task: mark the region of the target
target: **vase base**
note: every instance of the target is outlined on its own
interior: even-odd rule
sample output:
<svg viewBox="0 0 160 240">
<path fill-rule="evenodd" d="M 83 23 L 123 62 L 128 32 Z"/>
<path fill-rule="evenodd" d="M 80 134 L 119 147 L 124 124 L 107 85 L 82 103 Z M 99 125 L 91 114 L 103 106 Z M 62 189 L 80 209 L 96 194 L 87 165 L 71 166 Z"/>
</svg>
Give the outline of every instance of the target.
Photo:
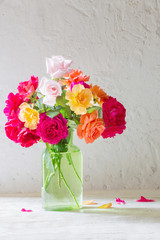
<svg viewBox="0 0 160 240">
<path fill-rule="evenodd" d="M 77 210 L 82 208 L 82 206 L 78 206 L 80 207 L 76 206 L 60 206 L 62 207 L 58 206 L 51 207 L 45 206 L 43 206 L 43 209 L 47 211 L 64 211 Z"/>
</svg>

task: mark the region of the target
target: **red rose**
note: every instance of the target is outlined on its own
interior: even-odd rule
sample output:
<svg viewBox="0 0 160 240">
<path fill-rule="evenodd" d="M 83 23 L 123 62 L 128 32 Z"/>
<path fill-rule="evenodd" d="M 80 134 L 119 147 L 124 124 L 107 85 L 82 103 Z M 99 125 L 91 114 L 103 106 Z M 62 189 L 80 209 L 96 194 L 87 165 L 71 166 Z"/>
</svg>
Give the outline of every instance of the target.
<svg viewBox="0 0 160 240">
<path fill-rule="evenodd" d="M 31 130 L 27 128 L 23 128 L 19 133 L 17 137 L 18 139 L 18 141 L 22 147 L 26 147 L 26 148 L 31 146 L 36 143 L 40 140 L 40 137 L 37 135 L 35 130 Z"/>
<path fill-rule="evenodd" d="M 125 123 L 126 125 L 125 118 L 126 114 L 126 110 L 123 105 L 114 98 L 113 97 L 109 97 L 109 99 L 103 103 L 102 107 L 103 109 L 103 117 L 105 125 L 105 129 L 102 134 L 103 139 L 104 138 L 113 137 L 117 134 L 121 134 L 124 130 L 126 128 Z"/>
<path fill-rule="evenodd" d="M 48 117 L 45 113 L 41 113 L 43 114 L 40 114 L 40 120 L 38 125 L 37 126 L 37 134 L 41 137 L 44 142 L 47 142 L 51 144 L 56 144 L 61 141 L 61 140 L 66 138 L 68 135 L 67 120 L 63 117 L 61 113 L 56 116 L 52 118 Z"/>
<path fill-rule="evenodd" d="M 16 119 L 10 119 L 5 125 L 5 131 L 8 138 L 16 143 L 20 142 L 18 140 L 18 135 L 21 130 L 21 125 L 19 120 L 15 118 Z M 23 126 L 23 123 L 22 124 Z"/>
</svg>

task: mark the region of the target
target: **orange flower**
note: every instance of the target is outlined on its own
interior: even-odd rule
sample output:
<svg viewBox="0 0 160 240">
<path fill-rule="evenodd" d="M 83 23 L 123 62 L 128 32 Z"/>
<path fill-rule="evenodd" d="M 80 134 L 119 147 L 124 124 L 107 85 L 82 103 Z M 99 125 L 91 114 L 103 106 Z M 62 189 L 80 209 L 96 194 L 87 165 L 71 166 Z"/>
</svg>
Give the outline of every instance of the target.
<svg viewBox="0 0 160 240">
<path fill-rule="evenodd" d="M 69 100 L 69 105 L 72 111 L 74 111 L 77 115 L 80 114 L 84 114 L 88 111 L 86 109 L 93 106 L 93 97 L 91 92 L 90 89 L 84 88 L 84 86 L 80 84 L 76 84 L 72 89 L 72 91 L 67 91 L 66 94 L 66 99 Z"/>
<path fill-rule="evenodd" d="M 92 90 L 93 97 L 96 102 L 98 102 L 98 104 L 102 107 L 103 102 L 109 98 L 109 96 L 104 92 L 102 88 L 101 89 L 98 85 L 94 85 L 93 88 L 91 83 L 90 88 L 91 92 Z"/>
<path fill-rule="evenodd" d="M 37 128 L 37 124 L 39 123 L 39 113 L 34 109 L 29 106 L 29 104 L 28 104 L 24 102 L 25 103 L 23 103 L 19 106 L 20 110 L 18 118 L 19 118 L 19 120 L 25 123 L 24 125 L 25 127 L 31 129 L 29 130 L 33 130 Z"/>
<path fill-rule="evenodd" d="M 98 111 L 96 110 L 91 113 L 87 113 L 87 114 L 81 116 L 80 123 L 77 128 L 77 134 L 80 139 L 84 138 L 87 144 L 88 143 L 92 143 L 98 138 L 99 138 L 104 130 L 103 120 L 99 118 L 98 117 Z"/>
<path fill-rule="evenodd" d="M 66 75 L 65 74 L 65 78 L 68 78 L 64 81 L 64 85 L 65 84 L 69 87 L 70 87 L 72 82 L 75 82 L 76 84 L 81 81 L 86 82 L 87 80 L 88 82 L 90 77 L 86 75 L 83 75 L 82 71 L 77 69 L 77 70 L 72 69 L 74 70 L 70 73 Z"/>
</svg>

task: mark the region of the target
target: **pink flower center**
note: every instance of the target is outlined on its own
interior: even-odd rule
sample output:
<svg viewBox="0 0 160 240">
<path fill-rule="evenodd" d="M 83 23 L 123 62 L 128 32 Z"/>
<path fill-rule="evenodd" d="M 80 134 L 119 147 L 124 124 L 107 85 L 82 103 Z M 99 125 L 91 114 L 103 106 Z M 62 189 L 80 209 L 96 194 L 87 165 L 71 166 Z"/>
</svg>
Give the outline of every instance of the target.
<svg viewBox="0 0 160 240">
<path fill-rule="evenodd" d="M 48 86 L 47 89 L 48 93 L 52 95 L 56 95 L 57 97 L 58 93 L 58 89 L 57 88 L 52 86 Z"/>
</svg>

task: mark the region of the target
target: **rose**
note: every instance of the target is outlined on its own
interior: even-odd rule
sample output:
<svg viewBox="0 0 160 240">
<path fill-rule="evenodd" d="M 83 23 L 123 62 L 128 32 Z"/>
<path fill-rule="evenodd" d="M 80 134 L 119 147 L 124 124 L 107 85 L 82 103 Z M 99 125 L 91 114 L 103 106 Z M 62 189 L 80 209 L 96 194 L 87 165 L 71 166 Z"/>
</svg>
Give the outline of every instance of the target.
<svg viewBox="0 0 160 240">
<path fill-rule="evenodd" d="M 5 125 L 5 131 L 8 138 L 16 143 L 20 143 L 21 146 L 25 147 L 29 147 L 36 143 L 40 140 L 40 138 L 36 133 L 36 131 L 30 130 L 26 128 L 24 128 L 24 124 L 17 119 L 10 119 Z"/>
<path fill-rule="evenodd" d="M 105 129 L 101 136 L 104 138 L 113 137 L 117 134 L 121 134 L 124 130 L 126 128 L 125 123 L 126 125 L 125 118 L 126 114 L 126 110 L 123 105 L 114 98 L 113 97 L 109 97 L 109 99 L 103 103 L 102 107 L 103 109 L 103 117 L 105 125 Z"/>
<path fill-rule="evenodd" d="M 87 114 L 81 116 L 80 123 L 77 128 L 77 134 L 80 139 L 84 138 L 87 144 L 88 143 L 92 143 L 98 138 L 99 138 L 104 130 L 103 120 L 99 118 L 98 117 L 98 111 L 96 110 L 91 113 L 87 113 Z"/>
<path fill-rule="evenodd" d="M 102 88 L 97 85 L 92 86 L 92 84 L 90 84 L 90 89 L 93 95 L 94 101 L 98 103 L 100 106 L 101 108 L 102 106 L 102 105 L 104 101 L 108 100 L 109 96 L 104 92 Z"/>
<path fill-rule="evenodd" d="M 18 135 L 21 130 L 22 126 L 23 128 L 23 123 L 21 123 L 18 119 L 14 118 L 16 119 L 10 119 L 5 125 L 5 131 L 8 138 L 16 143 L 20 142 L 18 140 Z"/>
<path fill-rule="evenodd" d="M 22 147 L 26 147 L 26 148 L 31 146 L 36 143 L 40 140 L 40 137 L 37 135 L 35 130 L 31 130 L 27 128 L 23 128 L 19 133 L 17 137 L 18 139 L 18 141 Z"/>
<path fill-rule="evenodd" d="M 72 82 L 70 88 L 71 92 L 72 90 L 72 89 L 75 85 L 80 84 L 84 86 L 86 88 L 90 88 L 90 86 L 83 81 L 78 81 L 80 82 L 75 83 L 77 82 Z"/>
<path fill-rule="evenodd" d="M 4 114 L 7 116 L 8 120 L 17 118 L 18 110 L 19 110 L 19 106 L 23 101 L 23 100 L 19 94 L 20 93 L 14 94 L 11 92 L 10 94 L 9 92 L 8 99 L 4 102 L 6 102 L 6 107 L 4 109 Z"/>
<path fill-rule="evenodd" d="M 71 72 L 65 76 L 65 80 L 63 81 L 64 83 L 67 87 L 71 87 L 71 88 L 76 84 L 81 84 L 85 86 L 86 89 L 87 87 L 86 88 L 87 84 L 86 85 L 81 82 L 85 82 L 90 80 L 89 79 L 90 77 L 86 75 L 85 74 L 84 76 L 82 71 L 78 69 L 76 70 L 72 69 L 72 72 Z M 89 84 L 88 87 L 89 89 Z M 72 87 L 71 85 L 72 83 Z"/>
<path fill-rule="evenodd" d="M 59 56 L 54 56 L 51 58 L 46 58 L 47 73 L 51 75 L 54 78 L 61 78 L 63 77 L 68 73 L 72 71 L 72 69 L 69 69 L 70 65 L 72 64 L 72 60 L 67 60 L 63 58 L 65 57 Z"/>
<path fill-rule="evenodd" d="M 39 115 L 38 111 L 34 110 L 36 109 L 31 108 L 29 104 L 25 102 L 23 103 L 19 106 L 20 110 L 18 117 L 20 121 L 24 122 L 24 125 L 25 127 L 30 129 L 31 130 L 35 130 L 37 127 L 37 125 L 39 121 Z"/>
<path fill-rule="evenodd" d="M 23 100 L 27 100 L 28 99 L 33 95 L 36 90 L 38 86 L 38 77 L 31 76 L 30 80 L 28 81 L 20 82 L 18 88 L 17 88 L 20 95 L 23 99 Z"/>
<path fill-rule="evenodd" d="M 43 114 L 40 114 L 40 121 L 38 125 L 37 126 L 37 134 L 41 137 L 44 142 L 47 142 L 51 144 L 56 144 L 61 141 L 61 140 L 66 138 L 68 135 L 67 120 L 64 118 L 63 117 L 61 113 L 56 116 L 52 118 L 48 117 L 45 113 L 41 113 Z"/>
<path fill-rule="evenodd" d="M 77 115 L 84 114 L 87 112 L 87 108 L 93 106 L 93 100 L 92 91 L 91 93 L 90 89 L 86 88 L 82 85 L 80 84 L 76 84 L 72 89 L 72 91 L 67 91 L 66 94 L 66 99 L 70 101 L 68 103 L 72 111 L 74 111 Z"/>
<path fill-rule="evenodd" d="M 44 95 L 46 96 L 43 99 L 43 103 L 48 105 L 53 106 L 55 105 L 57 96 L 61 95 L 62 92 L 61 85 L 57 82 L 53 80 L 48 80 L 47 78 L 43 77 L 40 83 L 39 87 L 39 91 Z"/>
</svg>

